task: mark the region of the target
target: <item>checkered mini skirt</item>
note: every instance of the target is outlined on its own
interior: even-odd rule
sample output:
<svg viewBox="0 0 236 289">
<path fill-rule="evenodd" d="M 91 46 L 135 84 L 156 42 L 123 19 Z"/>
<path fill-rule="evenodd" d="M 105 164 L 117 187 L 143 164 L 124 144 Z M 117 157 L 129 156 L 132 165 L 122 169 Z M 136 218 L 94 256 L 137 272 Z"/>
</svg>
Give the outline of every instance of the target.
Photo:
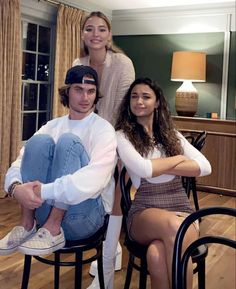
<svg viewBox="0 0 236 289">
<path fill-rule="evenodd" d="M 172 180 L 164 183 L 150 183 L 145 179 L 141 179 L 141 183 L 136 193 L 129 212 L 127 222 L 127 226 L 129 233 L 134 214 L 138 213 L 148 208 L 156 208 L 165 209 L 169 211 L 181 212 L 189 214 L 194 211 L 192 207 L 185 191 L 182 184 L 181 177 L 177 176 Z"/>
</svg>

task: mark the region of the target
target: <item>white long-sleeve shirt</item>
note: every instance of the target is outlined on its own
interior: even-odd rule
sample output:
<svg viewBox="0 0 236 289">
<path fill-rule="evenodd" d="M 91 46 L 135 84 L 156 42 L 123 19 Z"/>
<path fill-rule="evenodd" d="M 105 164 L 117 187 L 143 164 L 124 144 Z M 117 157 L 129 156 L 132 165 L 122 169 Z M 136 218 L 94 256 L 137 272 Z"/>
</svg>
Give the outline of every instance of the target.
<svg viewBox="0 0 236 289">
<path fill-rule="evenodd" d="M 125 166 L 135 188 L 139 188 L 141 178 L 145 178 L 148 182 L 153 183 L 162 183 L 171 181 L 176 176 L 168 174 L 163 174 L 157 177 L 152 177 L 152 164 L 151 159 L 165 157 L 162 151 L 157 148 L 154 149 L 152 153 L 149 154 L 147 158 L 141 156 L 141 155 L 134 147 L 131 142 L 127 139 L 122 131 L 116 131 L 117 136 L 118 152 L 120 158 Z M 177 135 L 181 142 L 181 145 L 183 149 L 183 155 L 192 160 L 196 161 L 199 166 L 200 172 L 200 176 L 204 176 L 211 173 L 211 166 L 209 162 L 204 155 L 189 143 L 188 141 L 181 133 L 177 132 Z"/>
<path fill-rule="evenodd" d="M 130 85 L 135 79 L 135 73 L 133 64 L 131 60 L 125 55 L 121 53 L 115 53 L 108 50 L 106 56 L 99 86 L 99 90 L 102 97 L 98 102 L 96 106 L 98 110 L 99 115 L 107 120 L 114 126 L 116 119 L 119 106 L 127 91 Z M 89 55 L 82 58 L 74 60 L 73 65 L 90 65 L 90 59 Z"/>
<path fill-rule="evenodd" d="M 116 161 L 116 151 L 117 143 L 114 129 L 110 123 L 93 112 L 81 120 L 70 120 L 68 115 L 58 118 L 52 120 L 38 130 L 35 134 L 49 134 L 54 140 L 56 143 L 61 134 L 70 132 L 80 137 L 81 141 L 85 148 L 90 159 L 89 164 L 80 169 L 74 173 L 57 178 L 54 182 L 47 184 L 43 184 L 41 190 L 41 195 L 42 199 L 54 199 L 69 204 L 77 204 L 89 198 L 95 198 L 101 194 L 103 202 L 106 212 L 111 212 L 114 200 L 114 183 L 113 174 Z M 16 161 L 13 162 L 6 175 L 5 182 L 5 190 L 7 191 L 10 185 L 15 181 L 22 181 L 20 170 L 21 162 L 24 151 L 24 147 L 23 146 Z"/>
</svg>

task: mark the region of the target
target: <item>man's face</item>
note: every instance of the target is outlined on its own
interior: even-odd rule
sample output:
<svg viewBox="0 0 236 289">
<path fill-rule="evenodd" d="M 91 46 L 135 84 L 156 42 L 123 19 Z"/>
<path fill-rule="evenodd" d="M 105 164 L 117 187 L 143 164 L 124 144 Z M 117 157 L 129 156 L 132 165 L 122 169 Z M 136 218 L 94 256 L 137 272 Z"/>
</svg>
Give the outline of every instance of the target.
<svg viewBox="0 0 236 289">
<path fill-rule="evenodd" d="M 94 84 L 90 84 L 86 83 L 82 84 L 78 83 L 73 83 L 75 84 L 72 84 L 69 90 L 69 99 L 70 119 L 74 119 L 74 120 L 78 119 L 82 119 L 88 115 L 90 114 L 90 113 L 93 109 L 94 102 L 96 97 L 96 87 Z M 91 79 L 89 78 L 84 78 L 89 80 Z"/>
</svg>

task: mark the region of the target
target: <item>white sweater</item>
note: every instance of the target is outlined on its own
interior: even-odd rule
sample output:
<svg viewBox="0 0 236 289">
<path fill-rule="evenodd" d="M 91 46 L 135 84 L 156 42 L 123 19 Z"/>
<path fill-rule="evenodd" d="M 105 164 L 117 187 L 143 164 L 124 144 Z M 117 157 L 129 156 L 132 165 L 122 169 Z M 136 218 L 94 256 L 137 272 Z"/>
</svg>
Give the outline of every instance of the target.
<svg viewBox="0 0 236 289">
<path fill-rule="evenodd" d="M 99 101 L 96 106 L 98 110 L 99 115 L 107 120 L 113 125 L 115 124 L 118 109 L 121 102 L 130 85 L 135 79 L 135 73 L 132 61 L 125 55 L 121 53 L 114 53 L 111 51 L 107 51 L 106 57 L 102 74 L 101 81 L 99 86 L 99 90 L 102 97 Z M 87 56 L 80 59 L 76 59 L 73 63 L 73 65 L 90 65 L 90 58 L 91 57 Z"/>
<path fill-rule="evenodd" d="M 164 174 L 157 177 L 152 177 L 152 166 L 151 159 L 165 157 L 165 155 L 157 148 L 153 149 L 155 150 L 145 158 L 140 155 L 128 139 L 127 139 L 122 131 L 117 131 L 116 134 L 117 134 L 118 152 L 120 158 L 124 164 L 135 188 L 139 188 L 141 178 L 145 178 L 148 182 L 153 183 L 162 183 L 170 181 L 175 177 L 174 175 Z M 211 166 L 209 162 L 202 153 L 192 146 L 184 137 L 181 133 L 177 132 L 177 135 L 181 142 L 183 149 L 183 155 L 190 159 L 195 161 L 198 163 L 200 170 L 200 176 L 204 176 L 211 173 Z"/>
<path fill-rule="evenodd" d="M 117 145 L 115 131 L 111 124 L 93 112 L 82 120 L 70 120 L 67 115 L 50 121 L 39 129 L 35 134 L 49 134 L 56 143 L 61 134 L 69 132 L 79 136 L 88 154 L 90 161 L 88 165 L 80 169 L 74 173 L 57 178 L 54 182 L 42 185 L 41 196 L 44 200 L 53 199 L 69 204 L 77 204 L 90 198 L 95 198 L 101 194 L 103 202 L 106 212 L 111 212 L 114 200 L 114 181 L 113 174 L 116 161 L 116 149 Z M 6 175 L 5 182 L 5 191 L 15 181 L 22 181 L 20 170 L 21 162 L 24 151 L 24 147 L 20 150 L 20 154 L 15 162 L 13 162 Z"/>
</svg>

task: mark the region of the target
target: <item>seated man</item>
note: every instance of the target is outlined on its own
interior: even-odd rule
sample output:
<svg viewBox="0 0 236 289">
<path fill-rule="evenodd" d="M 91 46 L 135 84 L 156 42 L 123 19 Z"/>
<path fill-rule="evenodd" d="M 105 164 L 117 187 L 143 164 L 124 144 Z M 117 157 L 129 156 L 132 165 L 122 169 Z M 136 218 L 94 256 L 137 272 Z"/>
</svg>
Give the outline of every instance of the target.
<svg viewBox="0 0 236 289">
<path fill-rule="evenodd" d="M 88 237 L 97 231 L 103 224 L 105 214 L 111 213 L 114 197 L 114 183 L 113 174 L 116 161 L 116 138 L 114 129 L 110 123 L 94 113 L 94 106 L 99 99 L 98 84 L 98 77 L 96 71 L 88 66 L 77 65 L 67 71 L 65 82 L 66 86 L 59 89 L 62 105 L 69 107 L 69 114 L 52 120 L 42 127 L 29 139 L 15 162 L 13 162 L 6 175 L 5 182 L 5 188 L 9 196 L 16 198 L 21 205 L 21 220 L 20 225 L 13 228 L 0 242 L 0 255 L 7 255 L 17 250 L 27 255 L 42 255 L 51 253 L 65 246 L 65 239 L 74 240 Z M 36 223 L 40 228 L 36 230 Z"/>
</svg>

